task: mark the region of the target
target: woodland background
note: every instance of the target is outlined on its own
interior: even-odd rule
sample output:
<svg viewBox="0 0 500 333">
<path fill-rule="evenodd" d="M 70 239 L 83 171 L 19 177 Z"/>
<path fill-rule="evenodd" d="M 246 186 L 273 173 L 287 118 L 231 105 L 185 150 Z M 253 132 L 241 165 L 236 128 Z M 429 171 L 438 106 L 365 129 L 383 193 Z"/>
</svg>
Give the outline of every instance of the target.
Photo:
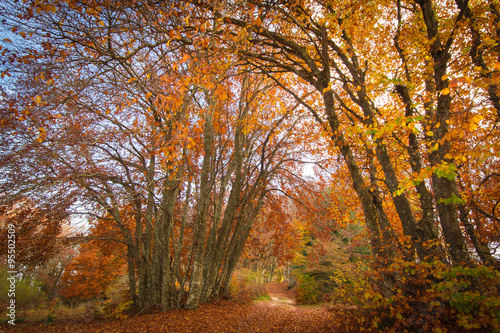
<svg viewBox="0 0 500 333">
<path fill-rule="evenodd" d="M 297 287 L 298 303 L 320 303 L 346 310 L 336 317 L 349 329 L 436 332 L 458 329 L 500 331 L 499 267 L 500 177 L 500 5 L 497 0 L 289 1 L 119 1 L 34 0 L 8 1 L 1 5 L 0 200 L 1 255 L 7 260 L 7 228 L 12 224 L 16 229 L 17 300 L 20 318 L 41 318 L 50 324 L 57 316 L 82 315 L 123 319 L 136 312 L 190 308 L 229 297 L 243 303 L 264 296 L 263 283 L 284 280 Z M 6 285 L 0 293 L 0 304 L 8 304 Z M 3 267 L 0 278 L 5 281 L 8 269 Z"/>
</svg>

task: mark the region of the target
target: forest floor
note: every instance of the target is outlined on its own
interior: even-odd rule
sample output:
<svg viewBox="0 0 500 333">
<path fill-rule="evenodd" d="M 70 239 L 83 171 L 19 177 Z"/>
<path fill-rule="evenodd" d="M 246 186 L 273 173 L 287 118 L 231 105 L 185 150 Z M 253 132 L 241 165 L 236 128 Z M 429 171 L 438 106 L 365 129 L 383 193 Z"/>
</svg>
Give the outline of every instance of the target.
<svg viewBox="0 0 500 333">
<path fill-rule="evenodd" d="M 0 332 L 69 332 L 74 333 L 103 332 L 170 332 L 188 333 L 231 332 L 285 332 L 334 332 L 338 333 L 345 332 L 342 327 L 335 319 L 335 311 L 322 306 L 304 306 L 296 305 L 294 289 L 287 290 L 287 283 L 271 283 L 266 285 L 266 289 L 271 299 L 267 300 L 256 301 L 248 305 L 242 305 L 232 301 L 220 301 L 213 303 L 200 305 L 197 310 L 186 310 L 180 309 L 150 314 L 138 315 L 127 319 L 85 322 L 72 320 L 56 322 L 49 325 L 28 323 L 21 323 L 14 326 L 0 326 Z"/>
</svg>

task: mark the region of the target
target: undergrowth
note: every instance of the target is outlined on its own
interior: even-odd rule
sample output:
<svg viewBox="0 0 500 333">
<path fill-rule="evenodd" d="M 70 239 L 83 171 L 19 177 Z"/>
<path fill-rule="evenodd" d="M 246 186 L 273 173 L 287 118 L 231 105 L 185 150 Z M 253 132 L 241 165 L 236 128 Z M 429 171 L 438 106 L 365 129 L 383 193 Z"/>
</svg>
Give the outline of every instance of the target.
<svg viewBox="0 0 500 333">
<path fill-rule="evenodd" d="M 265 289 L 264 284 L 257 282 L 257 273 L 247 269 L 241 269 L 236 271 L 232 278 L 230 285 L 230 298 L 241 304 L 248 304 L 257 299 L 261 300 L 269 297 Z"/>
</svg>

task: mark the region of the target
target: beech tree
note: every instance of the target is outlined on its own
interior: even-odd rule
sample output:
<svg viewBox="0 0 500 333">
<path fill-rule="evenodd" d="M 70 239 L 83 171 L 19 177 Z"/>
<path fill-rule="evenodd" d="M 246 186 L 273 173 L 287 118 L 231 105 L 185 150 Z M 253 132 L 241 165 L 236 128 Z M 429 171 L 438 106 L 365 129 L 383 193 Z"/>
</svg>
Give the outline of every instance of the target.
<svg viewBox="0 0 500 333">
<path fill-rule="evenodd" d="M 91 217 L 99 224 L 112 222 L 114 230 L 110 235 L 90 235 L 91 239 L 123 243 L 126 249 L 131 298 L 136 299 L 138 306 L 146 308 L 152 306 L 194 308 L 226 290 L 251 228 L 263 204 L 272 180 L 290 164 L 298 163 L 303 152 L 298 146 L 302 144 L 303 133 L 295 130 L 303 121 L 304 116 L 289 100 L 275 98 L 280 91 L 273 82 L 250 74 L 234 76 L 233 59 L 221 57 L 215 62 L 217 40 L 195 38 L 201 32 L 180 24 L 196 18 L 172 3 L 159 6 L 132 4 L 94 7 L 80 3 L 37 3 L 27 9 L 28 25 L 23 28 L 41 39 L 46 52 L 41 56 L 36 49 L 20 50 L 16 59 L 27 72 L 38 72 L 35 78 L 23 75 L 16 82 L 31 87 L 30 94 L 15 96 L 11 106 L 14 122 L 24 122 L 29 133 L 34 123 L 44 123 L 43 134 L 34 139 L 33 156 L 47 157 L 47 177 L 74 190 L 81 206 L 77 212 Z M 17 142 L 17 147 L 27 147 L 33 137 Z M 17 110 L 29 115 L 20 119 Z M 36 166 L 28 160 L 27 168 Z M 14 26 L 18 19 L 10 17 Z M 158 25 L 161 18 L 166 24 Z"/>
<path fill-rule="evenodd" d="M 420 259 L 435 255 L 446 261 L 438 241 L 441 232 L 452 262 L 456 264 L 470 261 L 462 226 L 469 224 L 469 215 L 460 213 L 464 197 L 457 185 L 457 155 L 452 146 L 452 136 L 475 132 L 482 118 L 482 127 L 490 129 L 488 137 L 496 141 L 497 131 L 495 124 L 498 118 L 495 103 L 496 75 L 492 72 L 496 59 L 494 37 L 477 29 L 478 20 L 495 21 L 496 9 L 494 4 L 480 3 L 474 6 L 459 1 L 456 8 L 430 1 L 362 2 L 343 1 L 339 3 L 302 1 L 282 3 L 255 2 L 235 3 L 191 1 L 212 14 L 212 19 L 227 22 L 227 35 L 238 35 L 240 58 L 256 70 L 274 79 L 308 109 L 328 134 L 342 156 L 348 169 L 353 186 L 359 198 L 375 252 L 392 251 L 390 227 L 384 202 L 389 199 L 394 207 L 405 236 L 410 237 Z M 300 84 L 279 80 L 282 72 L 293 73 Z M 322 103 L 303 97 L 303 90 L 313 93 Z M 464 89 L 473 90 L 475 99 L 463 99 Z M 365 168 L 373 170 L 372 177 L 364 172 Z M 473 39 L 461 37 L 468 32 Z M 470 124 L 465 129 L 460 125 L 464 123 Z M 485 61 L 484 66 L 473 66 Z M 476 82 L 474 72 L 479 72 Z"/>
<path fill-rule="evenodd" d="M 277 231 L 291 226 L 276 223 L 287 221 L 287 200 L 299 201 L 327 217 L 320 223 L 316 214 L 303 213 L 299 224 L 316 223 L 315 230 L 340 228 L 362 211 L 373 251 L 379 259 L 392 258 L 399 251 L 408 261 L 437 259 L 457 265 L 470 262 L 472 246 L 483 263 L 499 265 L 489 249 L 498 241 L 498 121 L 498 8 L 494 2 L 454 2 L 454 6 L 429 0 L 363 1 L 214 2 L 193 0 L 156 2 L 35 1 L 24 4 L 9 2 L 1 11 L 12 37 L 3 41 L 2 79 L 6 80 L 1 102 L 2 155 L 1 164 L 2 211 L 14 214 L 18 225 L 33 225 L 36 211 L 52 240 L 71 215 L 83 216 L 104 232 L 86 236 L 87 240 L 116 244 L 126 257 L 131 297 L 141 309 L 154 306 L 194 308 L 226 291 L 254 222 Z M 297 177 L 301 161 L 324 155 L 317 165 L 333 175 L 318 196 L 307 197 L 308 184 Z M 293 241 L 276 231 L 275 245 L 290 247 Z M 333 207 L 327 208 L 317 203 L 328 193 Z M 351 181 L 352 189 L 345 188 L 345 178 Z M 287 251 L 275 252 L 288 259 Z M 57 213 L 51 220 L 47 212 Z"/>
</svg>

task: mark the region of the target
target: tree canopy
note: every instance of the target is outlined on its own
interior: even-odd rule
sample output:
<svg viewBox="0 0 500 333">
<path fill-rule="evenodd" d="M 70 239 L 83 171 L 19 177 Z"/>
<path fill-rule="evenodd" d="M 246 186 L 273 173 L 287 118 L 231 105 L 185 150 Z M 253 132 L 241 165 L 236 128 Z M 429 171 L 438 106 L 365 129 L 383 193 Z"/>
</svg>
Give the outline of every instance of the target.
<svg viewBox="0 0 500 333">
<path fill-rule="evenodd" d="M 18 233 L 41 251 L 26 250 L 26 263 L 36 265 L 58 250 L 60 227 L 78 216 L 92 226 L 90 232 L 71 239 L 88 241 L 63 279 L 85 279 L 85 267 L 97 260 L 104 265 L 126 265 L 130 296 L 139 307 L 194 308 L 227 292 L 240 257 L 276 256 L 282 263 L 291 260 L 301 233 L 325 240 L 351 223 L 365 225 L 372 254 L 387 267 L 397 255 L 410 262 L 439 262 L 451 266 L 485 264 L 500 267 L 494 254 L 499 244 L 500 95 L 498 87 L 500 76 L 500 5 L 495 1 L 372 0 L 368 1 L 133 1 L 7 1 L 0 10 L 3 21 L 0 116 L 0 205 L 4 230 L 7 219 L 16 223 Z M 314 164 L 315 176 L 304 174 L 305 163 Z M 100 243 L 113 244 L 113 251 L 102 250 Z M 98 272 L 112 278 L 104 268 Z"/>
</svg>

